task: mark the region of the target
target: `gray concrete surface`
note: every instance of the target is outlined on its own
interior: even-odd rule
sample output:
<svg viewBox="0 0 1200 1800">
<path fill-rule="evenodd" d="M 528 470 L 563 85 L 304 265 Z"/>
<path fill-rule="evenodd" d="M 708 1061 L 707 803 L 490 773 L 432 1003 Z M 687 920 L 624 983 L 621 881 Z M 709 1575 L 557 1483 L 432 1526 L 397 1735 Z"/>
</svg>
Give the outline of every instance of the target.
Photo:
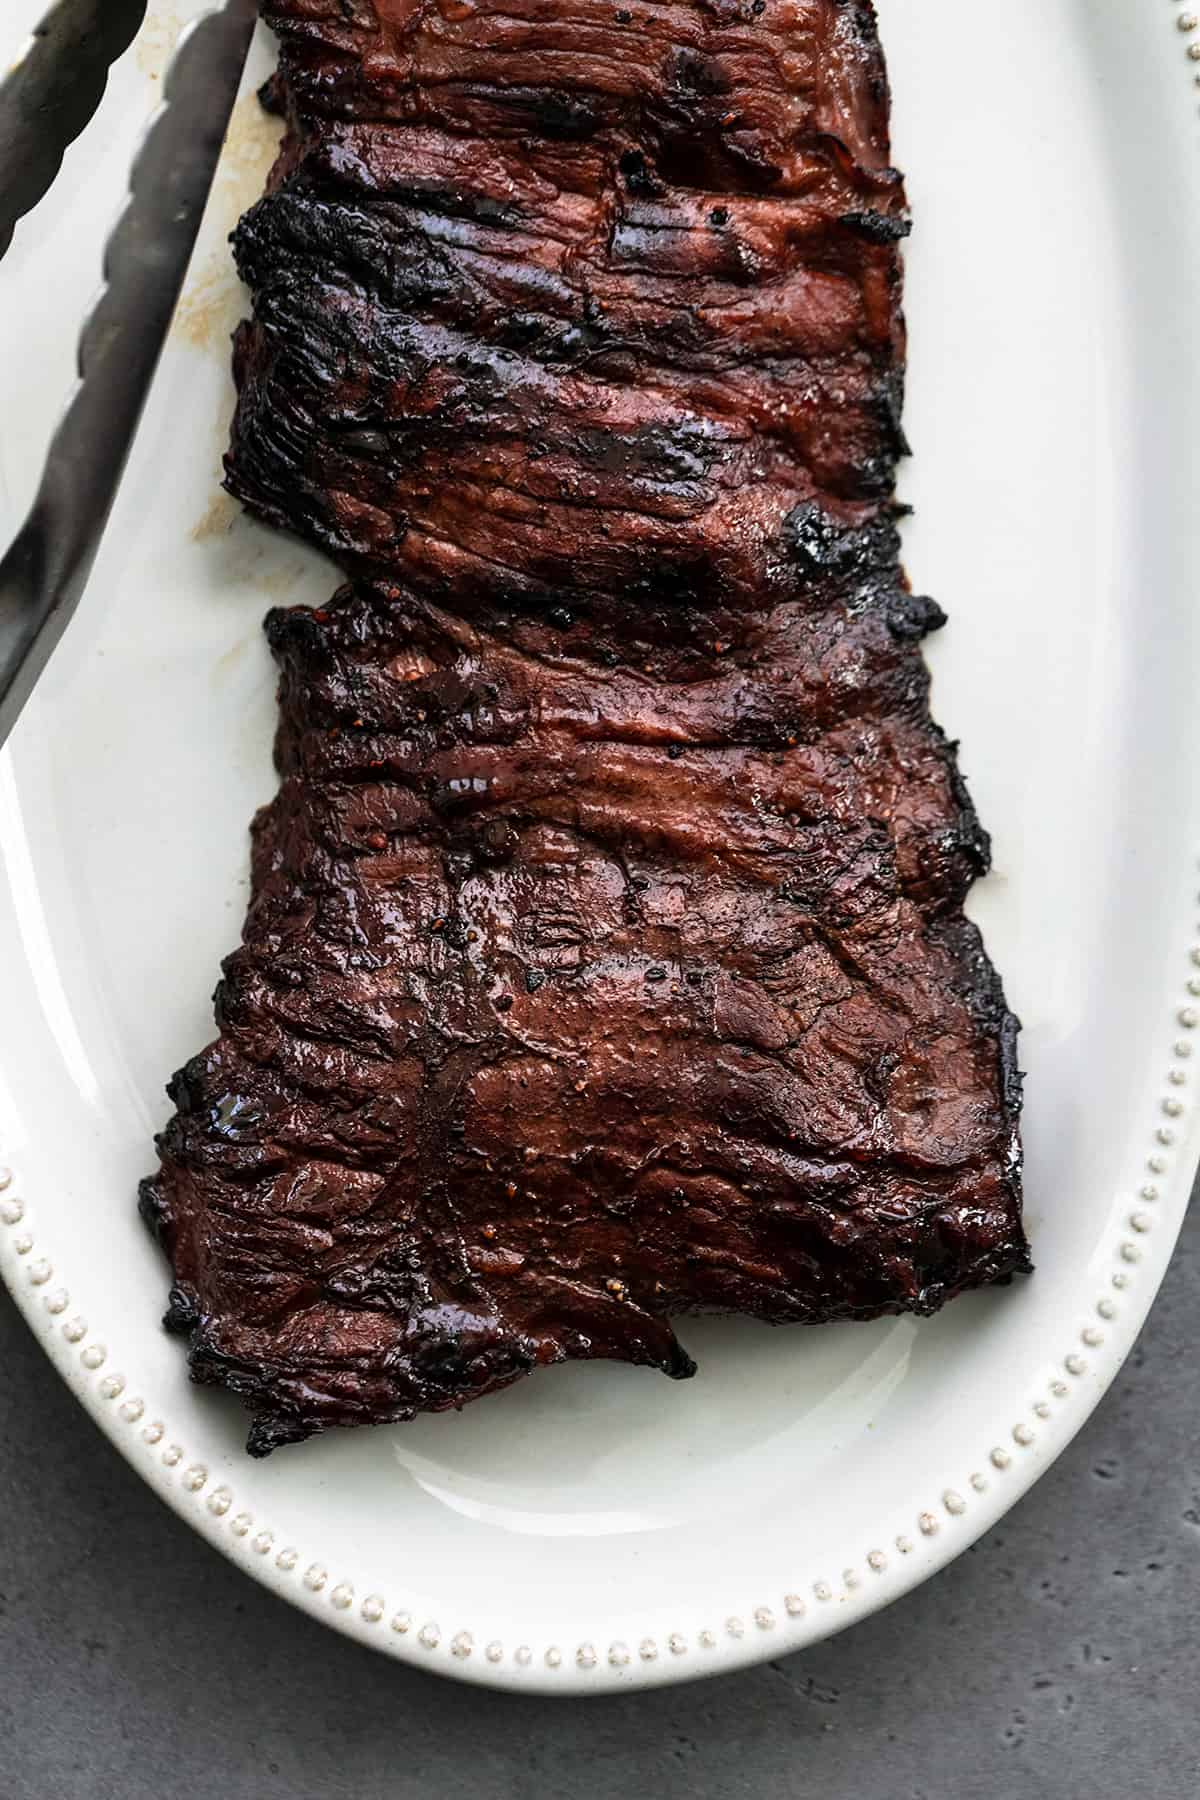
<svg viewBox="0 0 1200 1800">
<path fill-rule="evenodd" d="M 1200 1302 L 1200 1210 L 1196 1209 L 1151 1321 L 1118 1384 L 1071 1449 L 999 1529 L 930 1584 L 855 1630 L 816 1649 L 735 1677 L 642 1696 L 579 1702 L 503 1698 L 409 1671 L 348 1643 L 264 1594 L 166 1512 L 78 1410 L 4 1296 L 0 1315 L 0 1800 L 459 1800 L 706 1800 L 818 1795 L 827 1800 L 1195 1800 L 1200 1794 L 1200 1700 L 1196 1648 L 1200 1578 L 1200 1407 L 1193 1342 Z"/>
</svg>

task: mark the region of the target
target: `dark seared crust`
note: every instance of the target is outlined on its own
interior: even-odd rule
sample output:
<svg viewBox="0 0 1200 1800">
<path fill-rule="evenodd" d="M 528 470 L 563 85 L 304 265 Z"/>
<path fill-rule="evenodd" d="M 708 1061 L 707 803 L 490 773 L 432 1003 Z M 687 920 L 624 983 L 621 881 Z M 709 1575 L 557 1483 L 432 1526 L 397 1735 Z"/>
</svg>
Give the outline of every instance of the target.
<svg viewBox="0 0 1200 1800">
<path fill-rule="evenodd" d="M 220 1038 L 174 1078 L 175 1112 L 141 1202 L 175 1269 L 167 1323 L 189 1338 L 194 1378 L 239 1392 L 254 1411 L 254 1454 L 325 1428 L 459 1406 L 550 1361 L 605 1356 L 691 1374 L 669 1321 L 696 1312 L 745 1312 L 776 1323 L 933 1311 L 955 1294 L 1029 1268 L 1020 1215 L 1016 1025 L 962 901 L 989 853 L 950 746 L 930 720 L 920 640 L 943 616 L 903 580 L 892 500 L 903 364 L 898 241 L 908 229 L 901 183 L 888 161 L 886 93 L 871 7 L 828 0 L 689 0 L 650 12 L 562 0 L 271 0 L 283 58 L 269 97 L 290 125 L 270 192 L 240 226 L 236 251 L 256 304 L 236 350 L 240 397 L 227 481 L 254 511 L 323 545 L 354 574 L 328 609 L 272 613 L 267 629 L 281 669 L 280 793 L 256 820 L 251 914 L 216 995 Z"/>
</svg>

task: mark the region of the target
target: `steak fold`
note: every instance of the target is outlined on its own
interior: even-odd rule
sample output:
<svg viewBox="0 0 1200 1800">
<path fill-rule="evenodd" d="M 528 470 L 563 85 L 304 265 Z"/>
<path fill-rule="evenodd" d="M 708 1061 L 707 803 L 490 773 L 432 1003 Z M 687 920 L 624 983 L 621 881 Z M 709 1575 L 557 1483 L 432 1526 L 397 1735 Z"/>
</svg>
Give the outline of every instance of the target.
<svg viewBox="0 0 1200 1800">
<path fill-rule="evenodd" d="M 1029 1268 L 1020 1214 L 1016 1024 L 962 902 L 989 849 L 929 703 L 920 639 L 943 615 L 903 579 L 893 500 L 903 356 L 898 240 L 908 228 L 900 179 L 887 162 L 887 97 L 871 8 L 825 0 L 698 1 L 647 11 L 585 5 L 272 0 L 283 60 L 269 96 L 289 122 L 270 190 L 236 236 L 255 311 L 236 343 L 240 393 L 227 483 L 254 511 L 332 551 L 353 578 L 327 609 L 273 612 L 267 630 L 280 667 L 279 794 L 255 822 L 251 913 L 217 993 L 218 1041 L 181 1071 L 142 1206 L 175 1267 L 168 1323 L 189 1335 L 192 1372 L 247 1399 L 254 1454 L 321 1429 L 461 1405 L 545 1363 L 604 1356 L 691 1374 L 670 1320 L 701 1312 L 744 1312 L 778 1324 L 933 1311 L 953 1295 Z"/>
</svg>

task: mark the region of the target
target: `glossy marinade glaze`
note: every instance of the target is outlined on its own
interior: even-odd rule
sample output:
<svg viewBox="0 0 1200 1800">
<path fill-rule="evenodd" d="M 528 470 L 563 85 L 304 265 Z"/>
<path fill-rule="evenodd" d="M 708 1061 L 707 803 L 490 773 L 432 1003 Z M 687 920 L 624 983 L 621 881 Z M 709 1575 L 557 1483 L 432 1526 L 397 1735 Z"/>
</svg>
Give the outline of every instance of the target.
<svg viewBox="0 0 1200 1800">
<path fill-rule="evenodd" d="M 244 1395 L 256 1453 L 320 1429 L 460 1405 L 550 1361 L 605 1356 L 691 1373 L 670 1321 L 698 1311 L 745 1312 L 778 1323 L 931 1311 L 957 1293 L 1029 1267 L 1020 1214 L 1016 1024 L 962 902 L 988 851 L 950 747 L 930 720 L 921 639 L 942 617 L 902 576 L 893 494 L 901 437 L 903 185 L 888 161 L 888 96 L 871 7 L 825 0 L 639 6 L 271 0 L 282 63 L 267 97 L 288 128 L 269 192 L 238 229 L 236 251 L 255 306 L 236 343 L 239 396 L 227 482 L 255 513 L 330 550 L 352 579 L 327 609 L 275 612 L 267 626 L 281 668 L 280 793 L 254 824 L 253 905 L 218 992 L 219 1039 L 174 1078 L 175 1113 L 141 1202 L 176 1272 L 167 1321 L 189 1336 L 192 1373 Z"/>
</svg>

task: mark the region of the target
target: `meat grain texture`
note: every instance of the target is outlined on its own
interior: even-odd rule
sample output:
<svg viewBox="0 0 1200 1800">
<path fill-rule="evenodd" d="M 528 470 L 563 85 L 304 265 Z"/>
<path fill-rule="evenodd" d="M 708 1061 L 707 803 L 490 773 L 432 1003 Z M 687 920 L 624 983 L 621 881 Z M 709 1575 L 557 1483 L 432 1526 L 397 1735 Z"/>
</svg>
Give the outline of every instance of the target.
<svg viewBox="0 0 1200 1800">
<path fill-rule="evenodd" d="M 1016 1025 L 962 901 L 989 853 L 947 741 L 931 720 L 920 640 L 943 616 L 901 573 L 894 498 L 904 354 L 899 243 L 909 229 L 901 180 L 889 162 L 887 86 L 871 6 L 846 0 L 631 0 L 268 0 L 282 61 L 266 96 L 288 125 L 268 194 L 240 225 L 235 250 L 254 305 L 235 346 L 239 394 L 227 485 L 257 515 L 321 545 L 352 579 L 327 609 L 273 612 L 267 629 L 281 668 L 280 793 L 254 823 L 253 904 L 216 996 L 220 1037 L 173 1080 L 176 1109 L 141 1201 L 175 1268 L 168 1323 L 188 1335 L 192 1374 L 245 1397 L 256 1455 L 324 1428 L 460 1406 L 549 1362 L 608 1357 L 691 1374 L 671 1321 L 697 1312 L 746 1313 L 778 1324 L 918 1312 L 1030 1266 L 1020 1216 Z"/>
</svg>

